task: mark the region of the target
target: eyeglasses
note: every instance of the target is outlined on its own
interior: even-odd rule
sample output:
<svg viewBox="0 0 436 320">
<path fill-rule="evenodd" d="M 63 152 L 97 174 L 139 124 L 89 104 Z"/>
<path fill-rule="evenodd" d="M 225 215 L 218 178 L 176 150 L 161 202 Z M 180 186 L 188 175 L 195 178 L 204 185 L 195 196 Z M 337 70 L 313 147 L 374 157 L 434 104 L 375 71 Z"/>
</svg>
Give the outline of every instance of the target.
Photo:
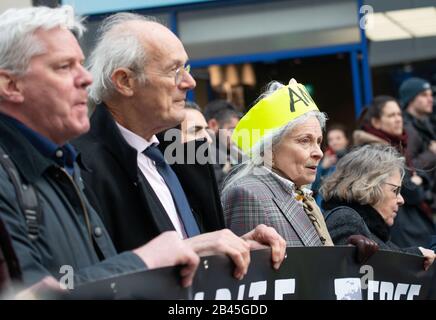
<svg viewBox="0 0 436 320">
<path fill-rule="evenodd" d="M 182 66 L 176 69 L 174 75 L 175 84 L 176 86 L 180 85 L 184 78 L 185 73 L 190 74 L 191 68 L 191 67 L 189 64 L 185 66 Z M 167 74 L 169 73 L 165 73 L 153 71 L 147 71 L 147 73 L 154 74 L 155 74 L 166 77 L 171 78 L 173 77 L 173 73 Z"/>
<path fill-rule="evenodd" d="M 400 186 L 393 184 L 385 182 L 385 184 L 395 187 L 396 188 L 392 190 L 395 194 L 398 197 L 401 193 L 401 186 Z"/>
<path fill-rule="evenodd" d="M 190 74 L 191 67 L 188 63 L 188 65 L 179 67 L 180 68 L 176 69 L 175 76 L 175 85 L 178 86 L 182 82 L 183 78 L 183 77 L 185 73 Z"/>
</svg>

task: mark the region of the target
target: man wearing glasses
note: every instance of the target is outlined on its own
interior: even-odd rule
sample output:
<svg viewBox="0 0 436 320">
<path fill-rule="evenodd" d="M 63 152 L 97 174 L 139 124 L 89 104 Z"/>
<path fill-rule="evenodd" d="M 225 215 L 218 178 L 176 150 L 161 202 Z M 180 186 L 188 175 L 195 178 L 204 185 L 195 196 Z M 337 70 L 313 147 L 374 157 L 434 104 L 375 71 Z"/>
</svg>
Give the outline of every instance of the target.
<svg viewBox="0 0 436 320">
<path fill-rule="evenodd" d="M 239 237 L 224 228 L 222 209 L 218 198 L 204 199 L 209 205 L 193 211 L 190 199 L 198 195 L 190 191 L 187 195 L 174 171 L 170 168 L 157 146 L 160 142 L 155 134 L 179 125 L 185 117 L 185 102 L 187 91 L 193 89 L 197 83 L 189 73 L 188 57 L 180 40 L 168 29 L 152 19 L 129 13 L 120 13 L 103 20 L 100 38 L 90 58 L 90 70 L 95 80 L 90 89 L 90 99 L 97 106 L 91 118 L 91 131 L 76 142 L 86 166 L 91 170 L 83 176 L 94 206 L 98 209 L 118 251 L 129 250 L 168 230 L 174 230 L 198 255 L 227 254 L 236 265 L 234 276 L 240 280 L 247 271 L 250 258 L 250 249 L 257 248 L 262 244 L 271 246 L 273 265 L 278 268 L 285 255 L 285 242 L 274 229 L 261 225 L 249 233 Z M 209 188 L 214 188 L 211 181 Z"/>
</svg>

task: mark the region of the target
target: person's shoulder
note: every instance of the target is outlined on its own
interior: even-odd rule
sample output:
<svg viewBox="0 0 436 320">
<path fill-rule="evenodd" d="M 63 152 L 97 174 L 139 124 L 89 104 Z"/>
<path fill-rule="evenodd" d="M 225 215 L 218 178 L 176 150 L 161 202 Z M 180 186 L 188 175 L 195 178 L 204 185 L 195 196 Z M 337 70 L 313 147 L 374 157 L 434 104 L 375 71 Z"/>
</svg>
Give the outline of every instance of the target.
<svg viewBox="0 0 436 320">
<path fill-rule="evenodd" d="M 242 177 L 233 183 L 230 187 L 231 189 L 234 188 L 245 190 L 269 190 L 267 186 L 267 182 L 264 180 L 267 178 L 262 175 L 250 174 L 243 177 Z"/>
<path fill-rule="evenodd" d="M 233 196 L 252 198 L 261 199 L 271 198 L 271 191 L 263 181 L 256 175 L 251 174 L 241 177 L 237 181 L 231 182 L 231 185 L 224 189 L 222 193 L 222 198 L 225 198 Z"/>
<path fill-rule="evenodd" d="M 325 215 L 325 220 L 327 224 L 332 224 L 340 222 L 345 222 L 349 224 L 350 224 L 362 221 L 362 219 L 358 212 L 352 208 L 344 205 L 342 205 L 327 211 Z"/>
<path fill-rule="evenodd" d="M 71 143 L 79 154 L 81 155 L 82 159 L 87 162 L 91 162 L 98 161 L 102 157 L 103 157 L 109 153 L 104 143 L 96 138 L 89 132 L 71 141 Z"/>
<path fill-rule="evenodd" d="M 86 150 L 92 148 L 97 148 L 101 146 L 102 145 L 92 132 L 89 131 L 72 140 L 71 143 L 77 150 L 77 151 L 81 152 L 82 150 Z"/>
<path fill-rule="evenodd" d="M 404 126 L 410 127 L 414 127 L 416 119 L 413 115 L 406 111 L 403 111 L 403 116 Z"/>
</svg>

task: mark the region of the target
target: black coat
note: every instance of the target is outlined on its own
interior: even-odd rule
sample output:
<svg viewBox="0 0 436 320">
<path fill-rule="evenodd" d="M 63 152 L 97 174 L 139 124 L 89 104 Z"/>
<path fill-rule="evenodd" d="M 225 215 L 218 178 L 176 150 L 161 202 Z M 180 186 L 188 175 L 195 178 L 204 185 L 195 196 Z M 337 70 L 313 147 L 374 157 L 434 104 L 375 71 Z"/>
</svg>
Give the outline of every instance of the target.
<svg viewBox="0 0 436 320">
<path fill-rule="evenodd" d="M 91 118 L 91 130 L 73 143 L 81 153 L 82 160 L 91 171 L 83 175 L 86 189 L 92 204 L 98 211 L 111 236 L 118 251 L 130 250 L 140 246 L 163 232 L 174 228 L 166 212 L 152 188 L 139 169 L 137 163 L 137 151 L 125 141 L 111 115 L 103 104 L 97 106 L 95 111 Z M 213 171 L 210 165 L 187 164 L 171 165 L 180 181 L 202 232 L 206 232 L 218 230 L 224 227 L 223 215 Z M 159 147 L 163 150 L 168 144 L 161 140 Z"/>
<path fill-rule="evenodd" d="M 428 175 L 430 184 L 429 189 L 431 189 L 431 196 L 432 198 L 429 202 L 431 205 L 433 213 L 436 213 L 436 170 L 433 169 L 436 167 L 436 154 L 432 152 L 429 148 L 430 143 L 432 140 L 436 140 L 436 133 L 432 125 L 431 119 L 420 120 L 414 117 L 410 113 L 406 112 L 404 114 L 404 125 L 408 135 L 408 149 L 414 165 L 418 169 L 424 169 L 417 173 L 420 175 L 423 173 Z"/>
<path fill-rule="evenodd" d="M 390 240 L 390 232 L 389 227 L 378 212 L 374 208 L 369 205 L 361 205 L 357 203 L 347 203 L 332 199 L 322 204 L 325 211 L 325 220 L 330 234 L 335 245 L 345 245 L 349 236 L 357 234 L 362 235 L 374 241 L 378 244 L 380 249 L 399 252 L 421 255 L 420 251 L 417 247 L 409 248 L 400 248 Z"/>
</svg>

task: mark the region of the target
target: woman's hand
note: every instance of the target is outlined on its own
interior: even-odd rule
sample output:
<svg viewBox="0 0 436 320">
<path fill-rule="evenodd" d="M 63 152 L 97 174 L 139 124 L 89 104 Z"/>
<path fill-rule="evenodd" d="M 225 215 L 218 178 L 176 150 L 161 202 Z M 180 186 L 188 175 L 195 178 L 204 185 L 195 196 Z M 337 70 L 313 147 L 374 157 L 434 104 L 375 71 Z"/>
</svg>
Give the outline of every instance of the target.
<svg viewBox="0 0 436 320">
<path fill-rule="evenodd" d="M 430 249 L 422 248 L 424 247 L 419 247 L 419 249 L 424 257 L 424 270 L 428 270 L 428 269 L 432 264 L 436 256 L 434 251 Z"/>
</svg>

